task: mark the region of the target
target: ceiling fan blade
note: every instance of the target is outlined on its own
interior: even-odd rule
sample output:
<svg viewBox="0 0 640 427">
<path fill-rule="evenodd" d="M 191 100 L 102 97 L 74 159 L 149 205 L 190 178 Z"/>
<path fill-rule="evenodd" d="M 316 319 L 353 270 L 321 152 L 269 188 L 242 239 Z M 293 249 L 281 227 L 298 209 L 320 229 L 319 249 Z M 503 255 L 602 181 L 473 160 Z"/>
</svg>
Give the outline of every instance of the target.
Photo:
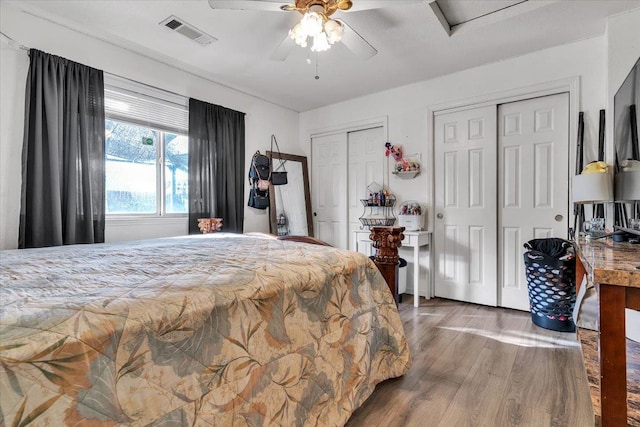
<svg viewBox="0 0 640 427">
<path fill-rule="evenodd" d="M 276 11 L 284 11 L 281 7 L 287 5 L 287 0 L 208 0 L 209 6 L 213 9 L 242 10 Z"/>
<path fill-rule="evenodd" d="M 376 49 L 372 46 L 352 28 L 343 21 L 339 20 L 344 26 L 344 32 L 342 36 L 341 42 L 358 57 L 364 60 L 370 59 L 378 53 Z"/>
<path fill-rule="evenodd" d="M 288 34 L 275 51 L 271 54 L 270 59 L 277 61 L 284 61 L 288 56 L 295 45 L 294 41 Z"/>
<path fill-rule="evenodd" d="M 383 8 L 395 8 L 401 6 L 406 6 L 424 4 L 428 4 L 429 0 L 357 0 L 352 2 L 352 7 L 345 12 L 359 11 Z"/>
</svg>

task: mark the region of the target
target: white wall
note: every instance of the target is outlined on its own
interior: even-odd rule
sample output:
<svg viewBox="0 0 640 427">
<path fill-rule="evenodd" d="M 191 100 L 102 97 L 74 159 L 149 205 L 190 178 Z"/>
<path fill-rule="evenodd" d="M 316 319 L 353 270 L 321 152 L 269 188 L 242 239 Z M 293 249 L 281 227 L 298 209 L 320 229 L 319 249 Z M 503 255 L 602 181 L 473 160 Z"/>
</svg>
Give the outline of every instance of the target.
<svg viewBox="0 0 640 427">
<path fill-rule="evenodd" d="M 294 154 L 302 154 L 298 141 L 298 113 L 275 105 L 132 52 L 68 29 L 59 25 L 23 12 L 5 2 L 0 2 L 0 23 L 3 32 L 21 44 L 63 57 L 117 75 L 183 95 L 220 105 L 246 113 L 246 168 L 253 153 L 258 149 L 263 152 L 269 149 L 270 134 L 276 134 L 282 151 Z M 20 190 L 21 180 L 20 163 L 23 129 L 24 96 L 28 59 L 27 52 L 2 45 L 0 61 L 2 99 L 0 121 L 0 154 L 2 158 L 0 165 L 0 249 L 16 248 L 19 222 Z M 159 220 L 154 223 L 107 222 L 106 238 L 110 241 L 186 234 L 187 222 Z M 245 207 L 244 230 L 268 232 L 268 212 Z"/>
<path fill-rule="evenodd" d="M 0 188 L 0 249 L 12 248 L 17 246 L 20 207 L 22 142 L 24 120 L 24 105 L 26 74 L 28 66 L 28 58 L 24 52 L 3 43 L 0 46 Z"/>
<path fill-rule="evenodd" d="M 607 116 L 607 121 L 612 124 L 608 128 L 607 139 L 613 142 L 613 114 L 614 96 L 633 66 L 640 56 L 640 8 L 629 12 L 620 14 L 609 18 L 607 27 L 608 61 L 607 89 L 609 110 Z M 627 337 L 640 342 L 640 312 L 626 309 Z M 608 144 L 609 159 L 613 154 L 613 144 Z"/>
<path fill-rule="evenodd" d="M 318 130 L 341 125 L 348 121 L 360 121 L 388 115 L 388 126 L 389 138 L 392 143 L 403 145 L 405 153 L 422 153 L 424 172 L 413 180 L 402 180 L 392 176 L 389 181 L 390 189 L 400 201 L 412 199 L 431 205 L 432 174 L 430 160 L 432 148 L 429 144 L 428 109 L 438 105 L 579 76 L 580 80 L 580 110 L 585 112 L 585 161 L 596 159 L 598 132 L 598 120 L 599 110 L 606 107 L 606 73 L 607 67 L 606 40 L 604 36 L 553 48 L 405 86 L 302 113 L 300 117 L 300 138 L 307 156 L 311 153 L 308 135 Z M 411 260 L 410 254 L 404 250 L 401 256 Z M 426 264 L 421 270 L 422 277 L 426 277 Z M 575 140 L 570 142 L 573 152 Z M 572 159 L 570 170 L 575 166 Z M 577 115 L 577 111 L 572 111 L 572 115 Z M 407 288 L 412 289 L 412 282 Z"/>
</svg>

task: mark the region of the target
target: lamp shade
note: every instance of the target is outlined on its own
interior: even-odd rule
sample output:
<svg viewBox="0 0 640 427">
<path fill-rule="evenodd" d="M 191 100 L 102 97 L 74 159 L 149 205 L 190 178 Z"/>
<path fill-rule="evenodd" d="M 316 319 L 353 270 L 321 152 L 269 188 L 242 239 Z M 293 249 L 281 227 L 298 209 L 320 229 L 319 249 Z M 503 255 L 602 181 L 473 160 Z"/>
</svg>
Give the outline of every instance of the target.
<svg viewBox="0 0 640 427">
<path fill-rule="evenodd" d="M 640 200 L 640 171 L 628 171 L 616 174 L 615 179 L 615 200 L 620 202 L 635 201 Z"/>
<path fill-rule="evenodd" d="M 573 176 L 572 185 L 573 203 L 596 203 L 609 202 L 613 201 L 613 182 L 611 174 L 607 173 L 593 173 Z"/>
</svg>

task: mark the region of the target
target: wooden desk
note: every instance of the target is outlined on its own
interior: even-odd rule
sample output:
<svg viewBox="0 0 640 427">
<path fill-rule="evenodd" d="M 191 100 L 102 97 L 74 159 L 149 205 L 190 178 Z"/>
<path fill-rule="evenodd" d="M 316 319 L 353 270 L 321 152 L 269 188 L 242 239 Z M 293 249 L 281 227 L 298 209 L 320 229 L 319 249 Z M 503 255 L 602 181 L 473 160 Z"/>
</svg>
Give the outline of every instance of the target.
<svg viewBox="0 0 640 427">
<path fill-rule="evenodd" d="M 578 255 L 586 273 L 597 286 L 599 298 L 599 350 L 601 413 L 602 427 L 627 426 L 626 352 L 625 321 L 625 308 L 640 310 L 640 269 L 635 268 L 640 266 L 640 246 L 627 243 L 616 243 L 608 239 L 589 242 L 581 240 L 578 244 Z M 581 282 L 580 268 L 577 268 L 578 279 L 577 283 Z"/>
</svg>

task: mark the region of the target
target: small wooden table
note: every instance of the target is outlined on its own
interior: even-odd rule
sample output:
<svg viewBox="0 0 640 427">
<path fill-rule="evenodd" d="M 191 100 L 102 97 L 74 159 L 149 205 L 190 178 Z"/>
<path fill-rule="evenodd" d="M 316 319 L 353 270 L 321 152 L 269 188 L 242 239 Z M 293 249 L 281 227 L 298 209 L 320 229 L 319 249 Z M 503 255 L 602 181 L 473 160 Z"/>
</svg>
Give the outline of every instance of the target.
<svg viewBox="0 0 640 427">
<path fill-rule="evenodd" d="M 599 298 L 599 345 L 601 421 L 602 427 L 619 426 L 627 426 L 626 349 L 625 318 L 625 308 L 640 309 L 640 246 L 608 239 L 589 242 L 582 240 L 578 243 L 578 254 L 580 261 L 577 270 L 577 283 L 581 283 L 582 275 L 586 273 L 597 286 Z"/>
</svg>

